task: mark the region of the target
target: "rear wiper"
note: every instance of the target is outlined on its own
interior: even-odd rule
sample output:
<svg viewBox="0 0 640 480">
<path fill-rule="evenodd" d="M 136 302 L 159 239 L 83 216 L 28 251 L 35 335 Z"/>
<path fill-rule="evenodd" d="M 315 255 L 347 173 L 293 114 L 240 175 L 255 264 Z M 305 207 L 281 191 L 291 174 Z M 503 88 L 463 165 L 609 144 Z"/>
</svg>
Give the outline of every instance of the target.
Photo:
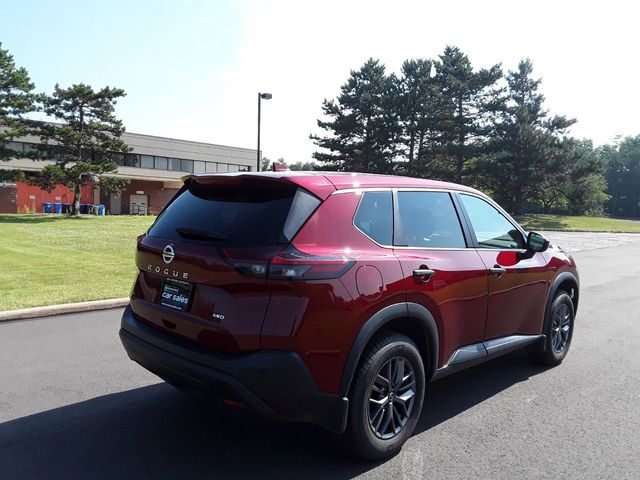
<svg viewBox="0 0 640 480">
<path fill-rule="evenodd" d="M 190 227 L 178 227 L 174 230 L 181 236 L 187 238 L 199 239 L 208 240 L 218 240 L 225 241 L 229 239 L 226 236 L 216 232 Z"/>
</svg>

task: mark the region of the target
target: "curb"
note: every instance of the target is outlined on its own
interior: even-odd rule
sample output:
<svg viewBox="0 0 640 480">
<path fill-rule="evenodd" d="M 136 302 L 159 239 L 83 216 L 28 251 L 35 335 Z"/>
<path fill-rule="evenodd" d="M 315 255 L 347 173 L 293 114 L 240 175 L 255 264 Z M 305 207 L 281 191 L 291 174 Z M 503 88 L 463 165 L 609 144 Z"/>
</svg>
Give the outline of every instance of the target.
<svg viewBox="0 0 640 480">
<path fill-rule="evenodd" d="M 64 304 L 4 311 L 0 311 L 0 322 L 6 321 L 28 319 L 57 315 L 90 311 L 116 308 L 126 306 L 129 302 L 129 298 L 118 298 L 113 299 Z"/>
</svg>

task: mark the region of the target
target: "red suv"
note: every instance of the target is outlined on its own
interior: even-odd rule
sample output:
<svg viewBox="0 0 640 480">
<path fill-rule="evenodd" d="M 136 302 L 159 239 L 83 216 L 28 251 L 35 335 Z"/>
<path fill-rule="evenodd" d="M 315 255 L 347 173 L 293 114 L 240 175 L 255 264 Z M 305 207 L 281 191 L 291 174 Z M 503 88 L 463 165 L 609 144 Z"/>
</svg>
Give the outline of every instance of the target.
<svg viewBox="0 0 640 480">
<path fill-rule="evenodd" d="M 122 320 L 120 337 L 130 358 L 175 386 L 185 390 L 201 392 L 235 407 L 247 408 L 276 419 L 312 422 L 342 435 L 347 446 L 365 458 L 376 459 L 396 453 L 412 433 L 420 415 L 427 383 L 523 346 L 535 360 L 551 365 L 560 364 L 570 347 L 580 284 L 573 259 L 537 233 L 526 233 L 507 213 L 481 192 L 460 185 L 420 179 L 365 174 L 278 172 L 187 176 L 182 187 L 146 234 L 138 239 L 136 261 L 139 273 Z"/>
</svg>

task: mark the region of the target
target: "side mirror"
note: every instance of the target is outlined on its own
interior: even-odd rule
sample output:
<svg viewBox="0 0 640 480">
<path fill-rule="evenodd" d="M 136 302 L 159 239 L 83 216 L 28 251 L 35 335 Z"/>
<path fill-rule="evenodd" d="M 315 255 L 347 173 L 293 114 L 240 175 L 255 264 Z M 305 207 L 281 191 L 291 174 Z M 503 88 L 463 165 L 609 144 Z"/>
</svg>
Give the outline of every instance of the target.
<svg viewBox="0 0 640 480">
<path fill-rule="evenodd" d="M 527 250 L 534 253 L 547 251 L 550 243 L 551 242 L 542 235 L 536 232 L 529 232 L 527 238 Z"/>
</svg>

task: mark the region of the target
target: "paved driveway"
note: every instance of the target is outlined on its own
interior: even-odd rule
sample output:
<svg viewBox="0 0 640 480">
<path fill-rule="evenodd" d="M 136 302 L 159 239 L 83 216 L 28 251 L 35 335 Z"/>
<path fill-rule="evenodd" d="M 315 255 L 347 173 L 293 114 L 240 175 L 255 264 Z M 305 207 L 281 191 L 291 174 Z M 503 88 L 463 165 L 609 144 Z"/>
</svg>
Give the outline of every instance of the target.
<svg viewBox="0 0 640 480">
<path fill-rule="evenodd" d="M 573 252 L 626 245 L 640 242 L 640 234 L 593 233 L 587 232 L 558 232 L 553 231 L 549 232 L 541 232 L 553 243 L 559 245 L 568 251 Z"/>
<path fill-rule="evenodd" d="M 346 479 L 355 478 L 507 478 L 639 478 L 640 466 L 640 280 L 640 242 L 634 240 L 615 248 L 580 249 L 580 239 L 568 234 L 581 269 L 582 285 L 581 301 L 572 350 L 563 365 L 549 370 L 528 364 L 525 354 L 517 352 L 432 384 L 417 431 L 400 454 L 385 463 L 369 464 L 354 461 L 336 448 L 334 438 L 311 426 L 269 424 L 210 410 L 204 402 L 183 396 L 128 360 L 117 340 L 119 310 L 0 324 L 0 480 L 50 478 L 143 478 L 148 479 L 233 478 Z"/>
</svg>

